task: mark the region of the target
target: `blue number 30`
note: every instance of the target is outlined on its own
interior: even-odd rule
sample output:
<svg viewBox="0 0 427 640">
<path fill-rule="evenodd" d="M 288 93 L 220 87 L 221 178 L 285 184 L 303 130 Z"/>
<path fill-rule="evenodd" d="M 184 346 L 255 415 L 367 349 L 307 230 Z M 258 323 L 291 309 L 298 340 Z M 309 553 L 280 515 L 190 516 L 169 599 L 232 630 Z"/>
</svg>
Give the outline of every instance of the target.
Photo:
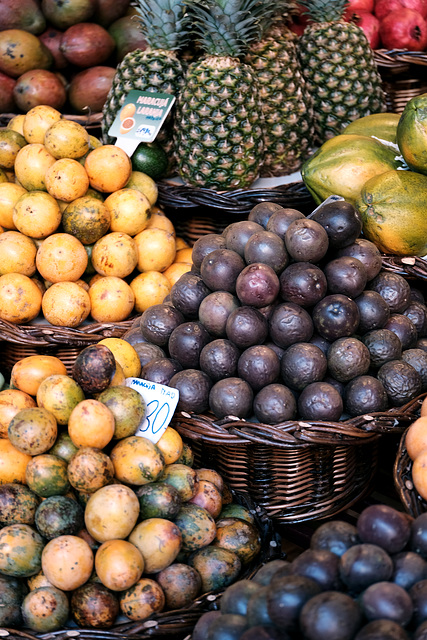
<svg viewBox="0 0 427 640">
<path fill-rule="evenodd" d="M 170 412 L 170 408 L 168 403 L 164 403 L 159 407 L 159 402 L 156 398 L 148 403 L 147 408 L 148 412 L 146 416 L 147 424 L 145 431 L 151 428 L 152 433 L 155 434 L 159 432 L 162 428 L 167 420 Z"/>
</svg>

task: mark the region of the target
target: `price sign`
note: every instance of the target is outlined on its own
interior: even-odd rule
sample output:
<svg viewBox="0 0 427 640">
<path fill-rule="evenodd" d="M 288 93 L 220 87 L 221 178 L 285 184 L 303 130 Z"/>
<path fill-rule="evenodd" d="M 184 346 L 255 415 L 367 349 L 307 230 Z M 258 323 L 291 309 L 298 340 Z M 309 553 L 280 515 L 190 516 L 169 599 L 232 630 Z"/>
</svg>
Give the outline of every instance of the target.
<svg viewBox="0 0 427 640">
<path fill-rule="evenodd" d="M 155 443 L 158 442 L 165 431 L 172 418 L 178 402 L 179 394 L 178 390 L 167 386 L 155 383 L 138 378 L 131 377 L 126 379 L 125 385 L 132 388 L 140 393 L 145 401 L 147 408 L 146 414 L 139 426 L 135 434 L 137 436 L 142 436 L 150 440 Z"/>
</svg>

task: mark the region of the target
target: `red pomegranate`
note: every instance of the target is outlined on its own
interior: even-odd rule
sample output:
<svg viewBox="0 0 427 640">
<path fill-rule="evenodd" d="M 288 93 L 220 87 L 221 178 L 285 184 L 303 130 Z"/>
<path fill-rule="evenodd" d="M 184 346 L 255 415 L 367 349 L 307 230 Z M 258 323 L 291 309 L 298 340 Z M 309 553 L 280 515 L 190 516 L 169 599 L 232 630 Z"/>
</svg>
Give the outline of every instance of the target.
<svg viewBox="0 0 427 640">
<path fill-rule="evenodd" d="M 423 17 L 417 12 L 410 9 L 402 9 L 393 11 L 384 18 L 380 23 L 380 36 L 383 46 L 389 49 L 395 48 L 416 51 L 423 51 L 427 46 L 427 24 Z"/>
</svg>

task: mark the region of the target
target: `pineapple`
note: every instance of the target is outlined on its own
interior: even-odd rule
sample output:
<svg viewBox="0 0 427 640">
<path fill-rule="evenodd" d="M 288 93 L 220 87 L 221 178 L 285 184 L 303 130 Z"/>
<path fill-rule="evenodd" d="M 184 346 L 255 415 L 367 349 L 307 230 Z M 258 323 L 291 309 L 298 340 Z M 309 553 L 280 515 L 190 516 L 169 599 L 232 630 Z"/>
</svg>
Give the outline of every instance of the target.
<svg viewBox="0 0 427 640">
<path fill-rule="evenodd" d="M 178 98 L 175 123 L 175 147 L 179 171 L 184 182 L 197 186 L 222 190 L 247 187 L 257 178 L 263 155 L 263 143 L 262 116 L 256 74 L 252 68 L 241 60 L 246 55 L 250 42 L 259 36 L 259 17 L 263 4 L 258 0 L 188 0 L 187 6 L 192 16 L 194 32 L 205 55 L 189 65 L 183 87 Z"/>
<path fill-rule="evenodd" d="M 183 81 L 183 66 L 177 54 L 178 50 L 188 42 L 188 20 L 182 0 L 137 0 L 137 9 L 143 33 L 148 45 L 147 50 L 138 49 L 127 54 L 119 64 L 103 109 L 103 115 L 101 123 L 104 143 L 112 142 L 108 135 L 108 131 L 124 101 L 129 91 L 136 90 L 165 93 L 176 95 Z M 156 139 L 161 144 L 170 157 L 172 153 L 172 117 L 170 113 Z"/>
<path fill-rule="evenodd" d="M 382 88 L 381 81 L 368 40 L 362 30 L 356 24 L 345 22 L 342 17 L 348 0 L 300 0 L 300 4 L 306 7 L 313 22 L 308 25 L 299 41 L 299 52 L 302 68 L 308 88 L 314 99 L 315 126 L 319 144 L 340 133 L 345 126 L 356 119 L 371 114 L 385 111 L 385 95 Z"/>
<path fill-rule="evenodd" d="M 304 159 L 309 155 L 314 138 L 314 125 L 313 100 L 307 89 L 305 80 L 302 74 L 297 50 L 296 37 L 284 23 L 273 24 L 266 11 L 262 40 L 251 45 L 247 60 L 256 71 L 259 84 L 264 118 L 264 137 L 265 147 L 264 160 L 261 170 L 261 176 L 271 176 L 286 175 L 299 169 Z M 292 7 L 285 1 L 284 11 Z"/>
</svg>

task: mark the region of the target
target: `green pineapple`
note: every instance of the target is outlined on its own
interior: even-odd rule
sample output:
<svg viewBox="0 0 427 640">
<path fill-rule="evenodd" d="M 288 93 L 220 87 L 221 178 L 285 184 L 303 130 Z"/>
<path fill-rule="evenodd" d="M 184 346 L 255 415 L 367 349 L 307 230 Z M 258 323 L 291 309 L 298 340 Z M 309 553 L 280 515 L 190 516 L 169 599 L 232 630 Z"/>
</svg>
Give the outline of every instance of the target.
<svg viewBox="0 0 427 640">
<path fill-rule="evenodd" d="M 345 22 L 342 17 L 348 0 L 300 0 L 300 4 L 306 7 L 313 22 L 309 23 L 299 41 L 299 52 L 302 68 L 308 88 L 314 99 L 315 126 L 319 144 L 340 133 L 345 126 L 358 118 L 371 114 L 385 111 L 385 97 L 370 45 L 363 31 L 356 24 Z"/>
<path fill-rule="evenodd" d="M 178 98 L 175 123 L 175 148 L 179 170 L 184 182 L 197 186 L 222 190 L 247 187 L 257 178 L 263 155 L 262 115 L 256 74 L 251 66 L 241 61 L 247 52 L 250 42 L 259 37 L 259 18 L 263 4 L 257 0 L 207 0 L 203 3 L 196 0 L 188 0 L 187 5 L 192 16 L 195 35 L 205 55 L 189 65 L 183 87 Z"/>
<path fill-rule="evenodd" d="M 267 10 L 263 20 L 263 32 L 261 40 L 251 45 L 247 61 L 255 69 L 260 87 L 260 93 L 264 118 L 264 139 L 265 145 L 264 160 L 261 169 L 261 176 L 273 176 L 286 175 L 299 169 L 304 159 L 309 155 L 314 138 L 314 126 L 313 99 L 307 89 L 305 80 L 302 74 L 296 43 L 297 37 L 284 23 L 271 24 L 275 17 L 270 17 Z M 282 18 L 292 6 L 285 0 L 284 7 L 280 7 Z"/>
<path fill-rule="evenodd" d="M 137 0 L 137 7 L 141 28 L 148 45 L 147 50 L 138 49 L 127 54 L 119 64 L 103 109 L 102 128 L 104 143 L 113 141 L 108 135 L 108 131 L 130 90 L 137 90 L 177 95 L 183 81 L 183 66 L 177 54 L 178 50 L 188 42 L 188 20 L 182 0 Z M 173 147 L 172 138 L 172 117 L 170 113 L 156 139 L 171 157 Z"/>
</svg>

